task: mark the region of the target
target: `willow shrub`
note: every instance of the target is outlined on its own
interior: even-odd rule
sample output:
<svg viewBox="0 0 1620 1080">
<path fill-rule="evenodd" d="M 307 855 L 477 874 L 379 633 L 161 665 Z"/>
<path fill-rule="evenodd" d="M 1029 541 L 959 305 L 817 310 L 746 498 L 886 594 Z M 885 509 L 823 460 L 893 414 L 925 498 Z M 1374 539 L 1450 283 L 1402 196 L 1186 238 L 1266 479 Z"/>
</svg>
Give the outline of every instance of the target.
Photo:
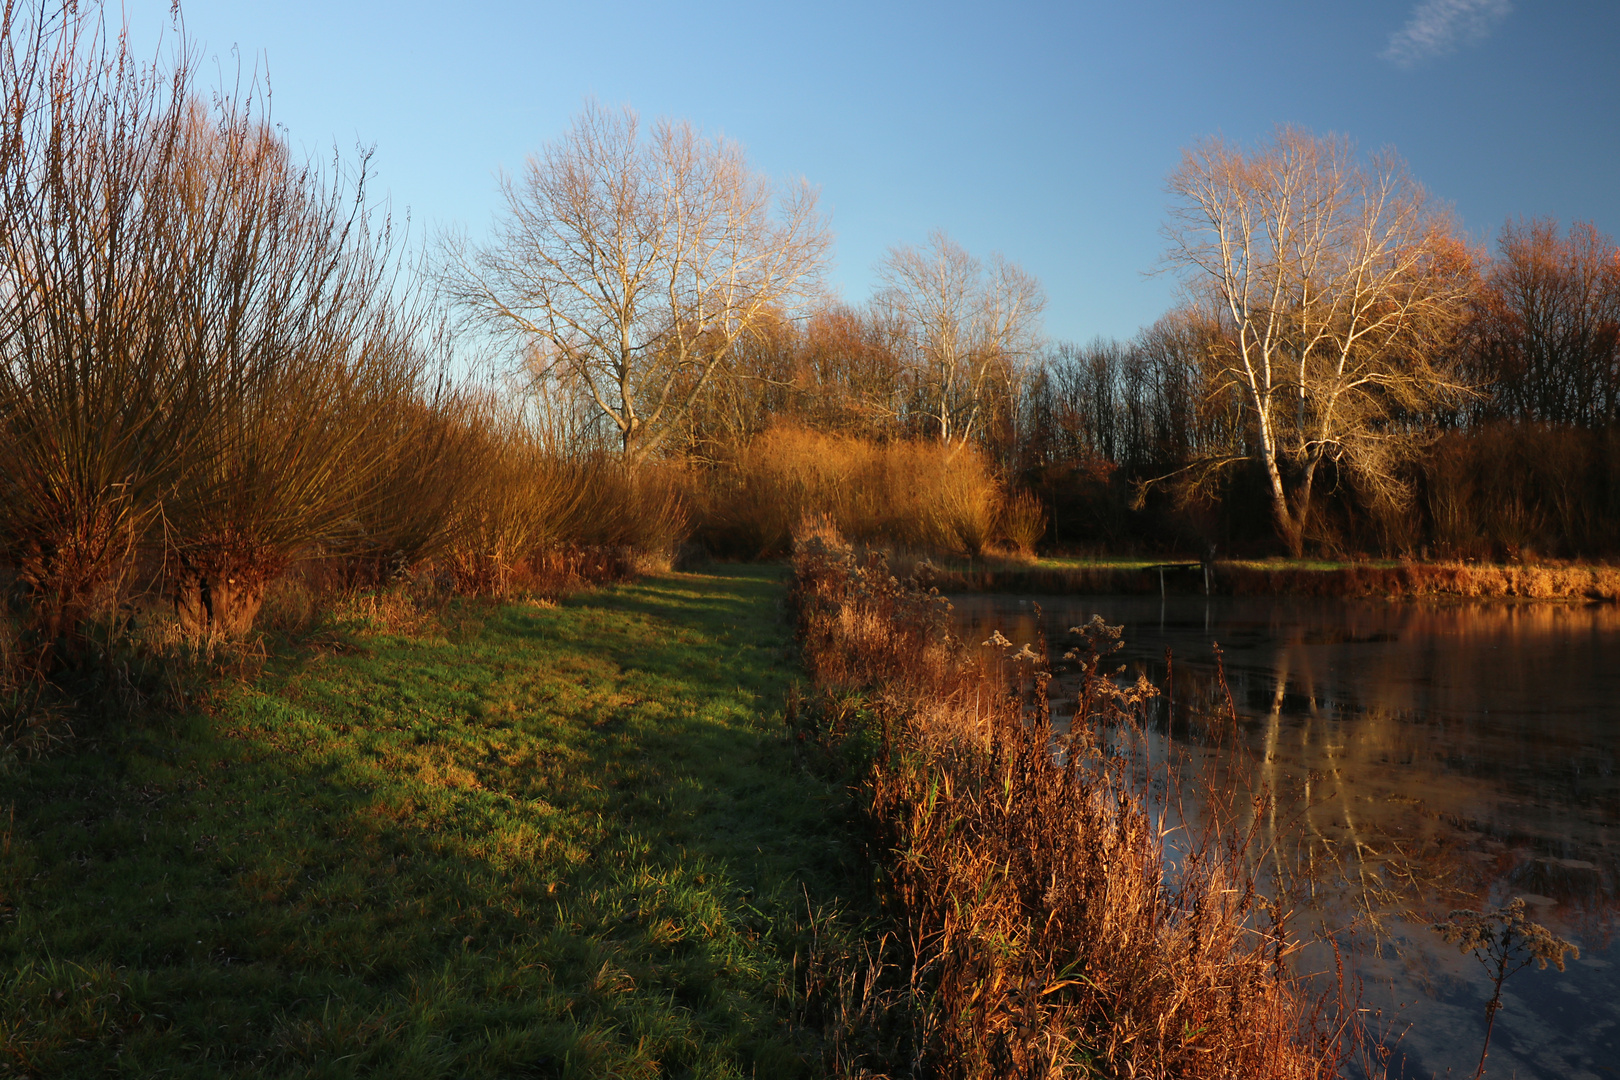
<svg viewBox="0 0 1620 1080">
<path fill-rule="evenodd" d="M 733 465 L 715 472 L 702 488 L 697 533 L 717 551 L 750 556 L 780 555 L 789 549 L 793 529 L 806 517 L 827 517 L 843 535 L 858 543 L 974 557 L 1006 539 L 999 529 L 1008 500 L 988 461 L 974 446 L 945 445 L 929 440 L 878 442 L 783 425 L 767 430 L 742 449 Z"/>
<path fill-rule="evenodd" d="M 505 595 L 529 579 L 543 555 L 567 545 L 578 530 L 586 484 L 579 465 L 561 458 L 513 421 L 491 423 L 483 429 L 483 438 L 468 448 L 442 552 L 438 558 L 454 577 L 459 592 L 482 595 Z"/>
<path fill-rule="evenodd" d="M 185 477 L 200 430 L 198 401 L 203 372 L 182 358 L 194 356 L 204 336 L 182 307 L 209 272 L 185 230 L 185 208 L 169 194 L 181 171 L 188 134 L 185 90 L 147 70 L 129 71 L 127 56 L 87 29 L 84 17 L 41 28 L 8 11 L 0 30 L 0 324 L 0 524 L 0 542 L 22 604 L 22 648 L 40 668 L 84 649 L 84 626 L 93 610 L 116 608 L 166 493 Z"/>
<path fill-rule="evenodd" d="M 372 221 L 365 205 L 365 173 L 348 188 L 290 160 L 286 146 L 249 108 L 223 108 L 210 120 L 197 122 L 187 203 L 220 208 L 202 212 L 207 229 L 234 241 L 206 287 L 188 299 L 198 320 L 210 327 L 206 348 L 192 360 L 204 370 L 200 429 L 188 470 L 167 513 L 170 584 L 183 628 L 194 633 L 240 634 L 250 627 L 267 585 L 308 545 L 353 535 L 368 504 L 381 496 L 390 466 L 410 433 L 389 419 L 419 399 L 431 355 L 421 344 L 421 322 L 412 306 L 393 296 L 397 265 L 388 223 Z"/>
<path fill-rule="evenodd" d="M 403 423 L 411 432 L 393 458 L 383 484 L 384 497 L 373 501 L 364 517 L 364 540 L 345 549 L 361 584 L 375 582 L 407 569 L 443 573 L 459 593 L 500 597 L 523 592 L 555 593 L 580 584 L 629 576 L 650 564 L 667 564 L 687 532 L 680 472 L 653 465 L 631 470 L 619 458 L 599 453 L 569 454 L 515 402 L 463 390 L 444 393 Z"/>
<path fill-rule="evenodd" d="M 0 277 L 0 446 L 8 463 L 0 492 L 0 543 L 17 579 L 35 662 L 48 669 L 53 653 L 82 653 L 89 623 L 122 610 L 130 592 L 159 583 L 170 592 L 182 628 L 195 635 L 237 634 L 250 627 L 266 583 L 306 546 L 350 531 L 395 448 L 371 420 L 418 396 L 425 365 L 411 308 L 395 298 L 398 263 L 387 223 L 370 219 L 363 177 L 348 186 L 295 161 L 254 99 L 201 101 L 183 62 L 169 73 L 137 62 L 87 11 L 36 24 L 6 22 L 0 29 Z"/>
<path fill-rule="evenodd" d="M 366 417 L 375 439 L 393 451 L 381 465 L 374 484 L 355 517 L 355 533 L 323 546 L 333 557 L 326 560 L 339 571 L 339 585 L 348 588 L 384 586 L 413 568 L 443 557 L 468 525 L 466 507 L 487 481 L 492 452 L 500 437 L 492 428 L 496 411 L 492 399 L 444 381 L 419 399 L 402 402 L 397 408 Z"/>
</svg>

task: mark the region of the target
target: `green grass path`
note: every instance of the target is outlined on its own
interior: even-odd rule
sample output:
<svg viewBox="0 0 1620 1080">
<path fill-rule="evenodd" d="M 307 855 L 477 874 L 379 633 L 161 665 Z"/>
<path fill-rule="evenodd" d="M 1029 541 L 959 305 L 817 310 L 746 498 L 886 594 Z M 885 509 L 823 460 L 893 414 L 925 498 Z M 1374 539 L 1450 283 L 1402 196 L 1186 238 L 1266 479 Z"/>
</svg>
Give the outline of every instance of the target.
<svg viewBox="0 0 1620 1080">
<path fill-rule="evenodd" d="M 349 636 L 347 648 L 302 651 L 201 717 L 0 775 L 0 1075 L 513 1077 L 528 1076 L 793 1076 L 812 1072 L 810 1038 L 787 1023 L 794 951 L 803 945 L 807 890 L 817 904 L 846 889 L 854 873 L 841 792 L 794 766 L 780 716 L 793 669 L 779 567 L 725 567 L 708 574 L 672 574 L 579 597 L 554 608 L 512 606 L 473 611 L 420 636 Z"/>
</svg>

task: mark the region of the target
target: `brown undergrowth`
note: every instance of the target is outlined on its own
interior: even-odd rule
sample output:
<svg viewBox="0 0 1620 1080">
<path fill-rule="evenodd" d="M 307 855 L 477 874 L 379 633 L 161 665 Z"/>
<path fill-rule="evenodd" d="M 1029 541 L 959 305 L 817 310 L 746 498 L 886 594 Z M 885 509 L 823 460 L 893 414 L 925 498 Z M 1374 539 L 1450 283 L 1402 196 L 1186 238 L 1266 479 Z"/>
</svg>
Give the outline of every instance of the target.
<svg viewBox="0 0 1620 1080">
<path fill-rule="evenodd" d="M 779 423 L 738 449 L 733 460 L 704 474 L 696 489 L 696 537 L 716 553 L 747 557 L 776 556 L 790 551 L 794 527 L 805 515 L 825 515 L 856 542 L 977 559 L 992 549 L 1031 551 L 1047 528 L 1041 504 L 1026 494 L 1009 493 L 986 454 L 973 445 L 924 440 L 877 441 Z"/>
<path fill-rule="evenodd" d="M 1072 733 L 1058 733 L 1051 723 L 1043 649 L 970 649 L 950 634 L 947 602 L 934 590 L 894 578 L 881 555 L 858 557 L 824 526 L 804 531 L 795 547 L 796 603 L 803 654 L 820 702 L 804 732 L 854 755 L 857 787 L 867 810 L 882 899 L 897 928 L 884 979 L 865 978 L 865 996 L 889 994 L 884 1008 L 862 1007 L 887 1025 L 888 1060 L 840 1061 L 843 1073 L 957 1077 L 1327 1077 L 1335 1074 L 1347 1045 L 1344 1001 L 1314 998 L 1290 971 L 1284 917 L 1258 889 L 1245 855 L 1245 837 L 1208 811 L 1196 836 L 1164 828 L 1165 775 L 1143 777 L 1142 762 L 1112 734 L 1141 730 L 1142 704 L 1157 692 L 1146 681 L 1124 689 L 1098 670 L 1118 634 L 1097 621 L 1081 630 L 1075 656 L 1088 670 Z"/>
</svg>

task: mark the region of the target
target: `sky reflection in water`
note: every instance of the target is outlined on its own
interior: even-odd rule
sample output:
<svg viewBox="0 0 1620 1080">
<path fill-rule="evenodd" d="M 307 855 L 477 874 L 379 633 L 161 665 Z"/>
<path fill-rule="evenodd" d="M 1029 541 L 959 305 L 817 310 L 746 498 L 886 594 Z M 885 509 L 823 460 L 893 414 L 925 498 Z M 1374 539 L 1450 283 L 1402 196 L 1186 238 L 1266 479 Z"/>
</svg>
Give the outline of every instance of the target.
<svg viewBox="0 0 1620 1080">
<path fill-rule="evenodd" d="M 955 601 L 959 631 L 975 643 L 997 628 L 1017 646 L 1038 639 L 1034 603 L 1041 604 L 1054 658 L 1062 654 L 1063 631 L 1097 614 L 1126 628 L 1120 662 L 1162 683 L 1167 648 L 1175 660 L 1176 740 L 1191 748 L 1195 765 L 1276 793 L 1276 861 L 1293 886 L 1300 927 L 1354 925 L 1366 1001 L 1401 1038 L 1393 1076 L 1473 1075 L 1490 991 L 1478 963 L 1442 944 L 1426 924 L 1452 908 L 1525 897 L 1543 923 L 1582 947 L 1563 973 L 1528 969 L 1510 979 L 1491 1045 L 1487 1076 L 1620 1079 L 1620 948 L 1610 945 L 1620 907 L 1620 618 L 1617 605 L 1403 603 L 1214 597 L 972 597 Z M 1225 701 L 1214 678 L 1214 642 L 1220 645 L 1247 755 L 1211 750 L 1199 717 Z M 1052 693 L 1057 714 L 1064 681 Z"/>
</svg>

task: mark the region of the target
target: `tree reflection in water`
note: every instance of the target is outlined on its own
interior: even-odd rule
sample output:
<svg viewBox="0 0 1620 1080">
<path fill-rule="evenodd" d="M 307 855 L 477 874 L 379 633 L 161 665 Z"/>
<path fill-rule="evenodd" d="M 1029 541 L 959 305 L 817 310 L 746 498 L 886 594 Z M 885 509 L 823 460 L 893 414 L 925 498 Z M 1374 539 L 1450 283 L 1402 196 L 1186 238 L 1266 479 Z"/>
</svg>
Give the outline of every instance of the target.
<svg viewBox="0 0 1620 1080">
<path fill-rule="evenodd" d="M 1174 686 L 1158 702 L 1153 742 L 1180 747 L 1185 775 L 1253 799 L 1271 875 L 1303 934 L 1332 934 L 1353 948 L 1368 997 L 1400 1040 L 1391 1075 L 1471 1070 L 1483 1032 L 1480 978 L 1427 927 L 1454 908 L 1496 906 L 1522 896 L 1540 921 L 1582 945 L 1582 957 L 1562 973 L 1525 972 L 1506 993 L 1491 1051 L 1491 1074 L 1557 1077 L 1620 1076 L 1620 949 L 1610 948 L 1620 906 L 1620 606 L 1534 603 L 1393 603 L 1249 598 L 1039 597 L 1047 626 L 1061 631 L 1099 614 L 1124 628 L 1126 676 L 1164 681 L 1166 650 L 1173 656 Z M 1039 634 L 1029 598 L 977 596 L 956 601 L 962 637 L 982 641 L 993 628 L 1019 642 Z M 1219 641 L 1237 721 L 1236 740 L 1216 672 L 1213 643 Z M 1304 962 L 1331 965 L 1307 949 Z M 1052 700 L 1065 695 L 1059 670 Z"/>
</svg>

